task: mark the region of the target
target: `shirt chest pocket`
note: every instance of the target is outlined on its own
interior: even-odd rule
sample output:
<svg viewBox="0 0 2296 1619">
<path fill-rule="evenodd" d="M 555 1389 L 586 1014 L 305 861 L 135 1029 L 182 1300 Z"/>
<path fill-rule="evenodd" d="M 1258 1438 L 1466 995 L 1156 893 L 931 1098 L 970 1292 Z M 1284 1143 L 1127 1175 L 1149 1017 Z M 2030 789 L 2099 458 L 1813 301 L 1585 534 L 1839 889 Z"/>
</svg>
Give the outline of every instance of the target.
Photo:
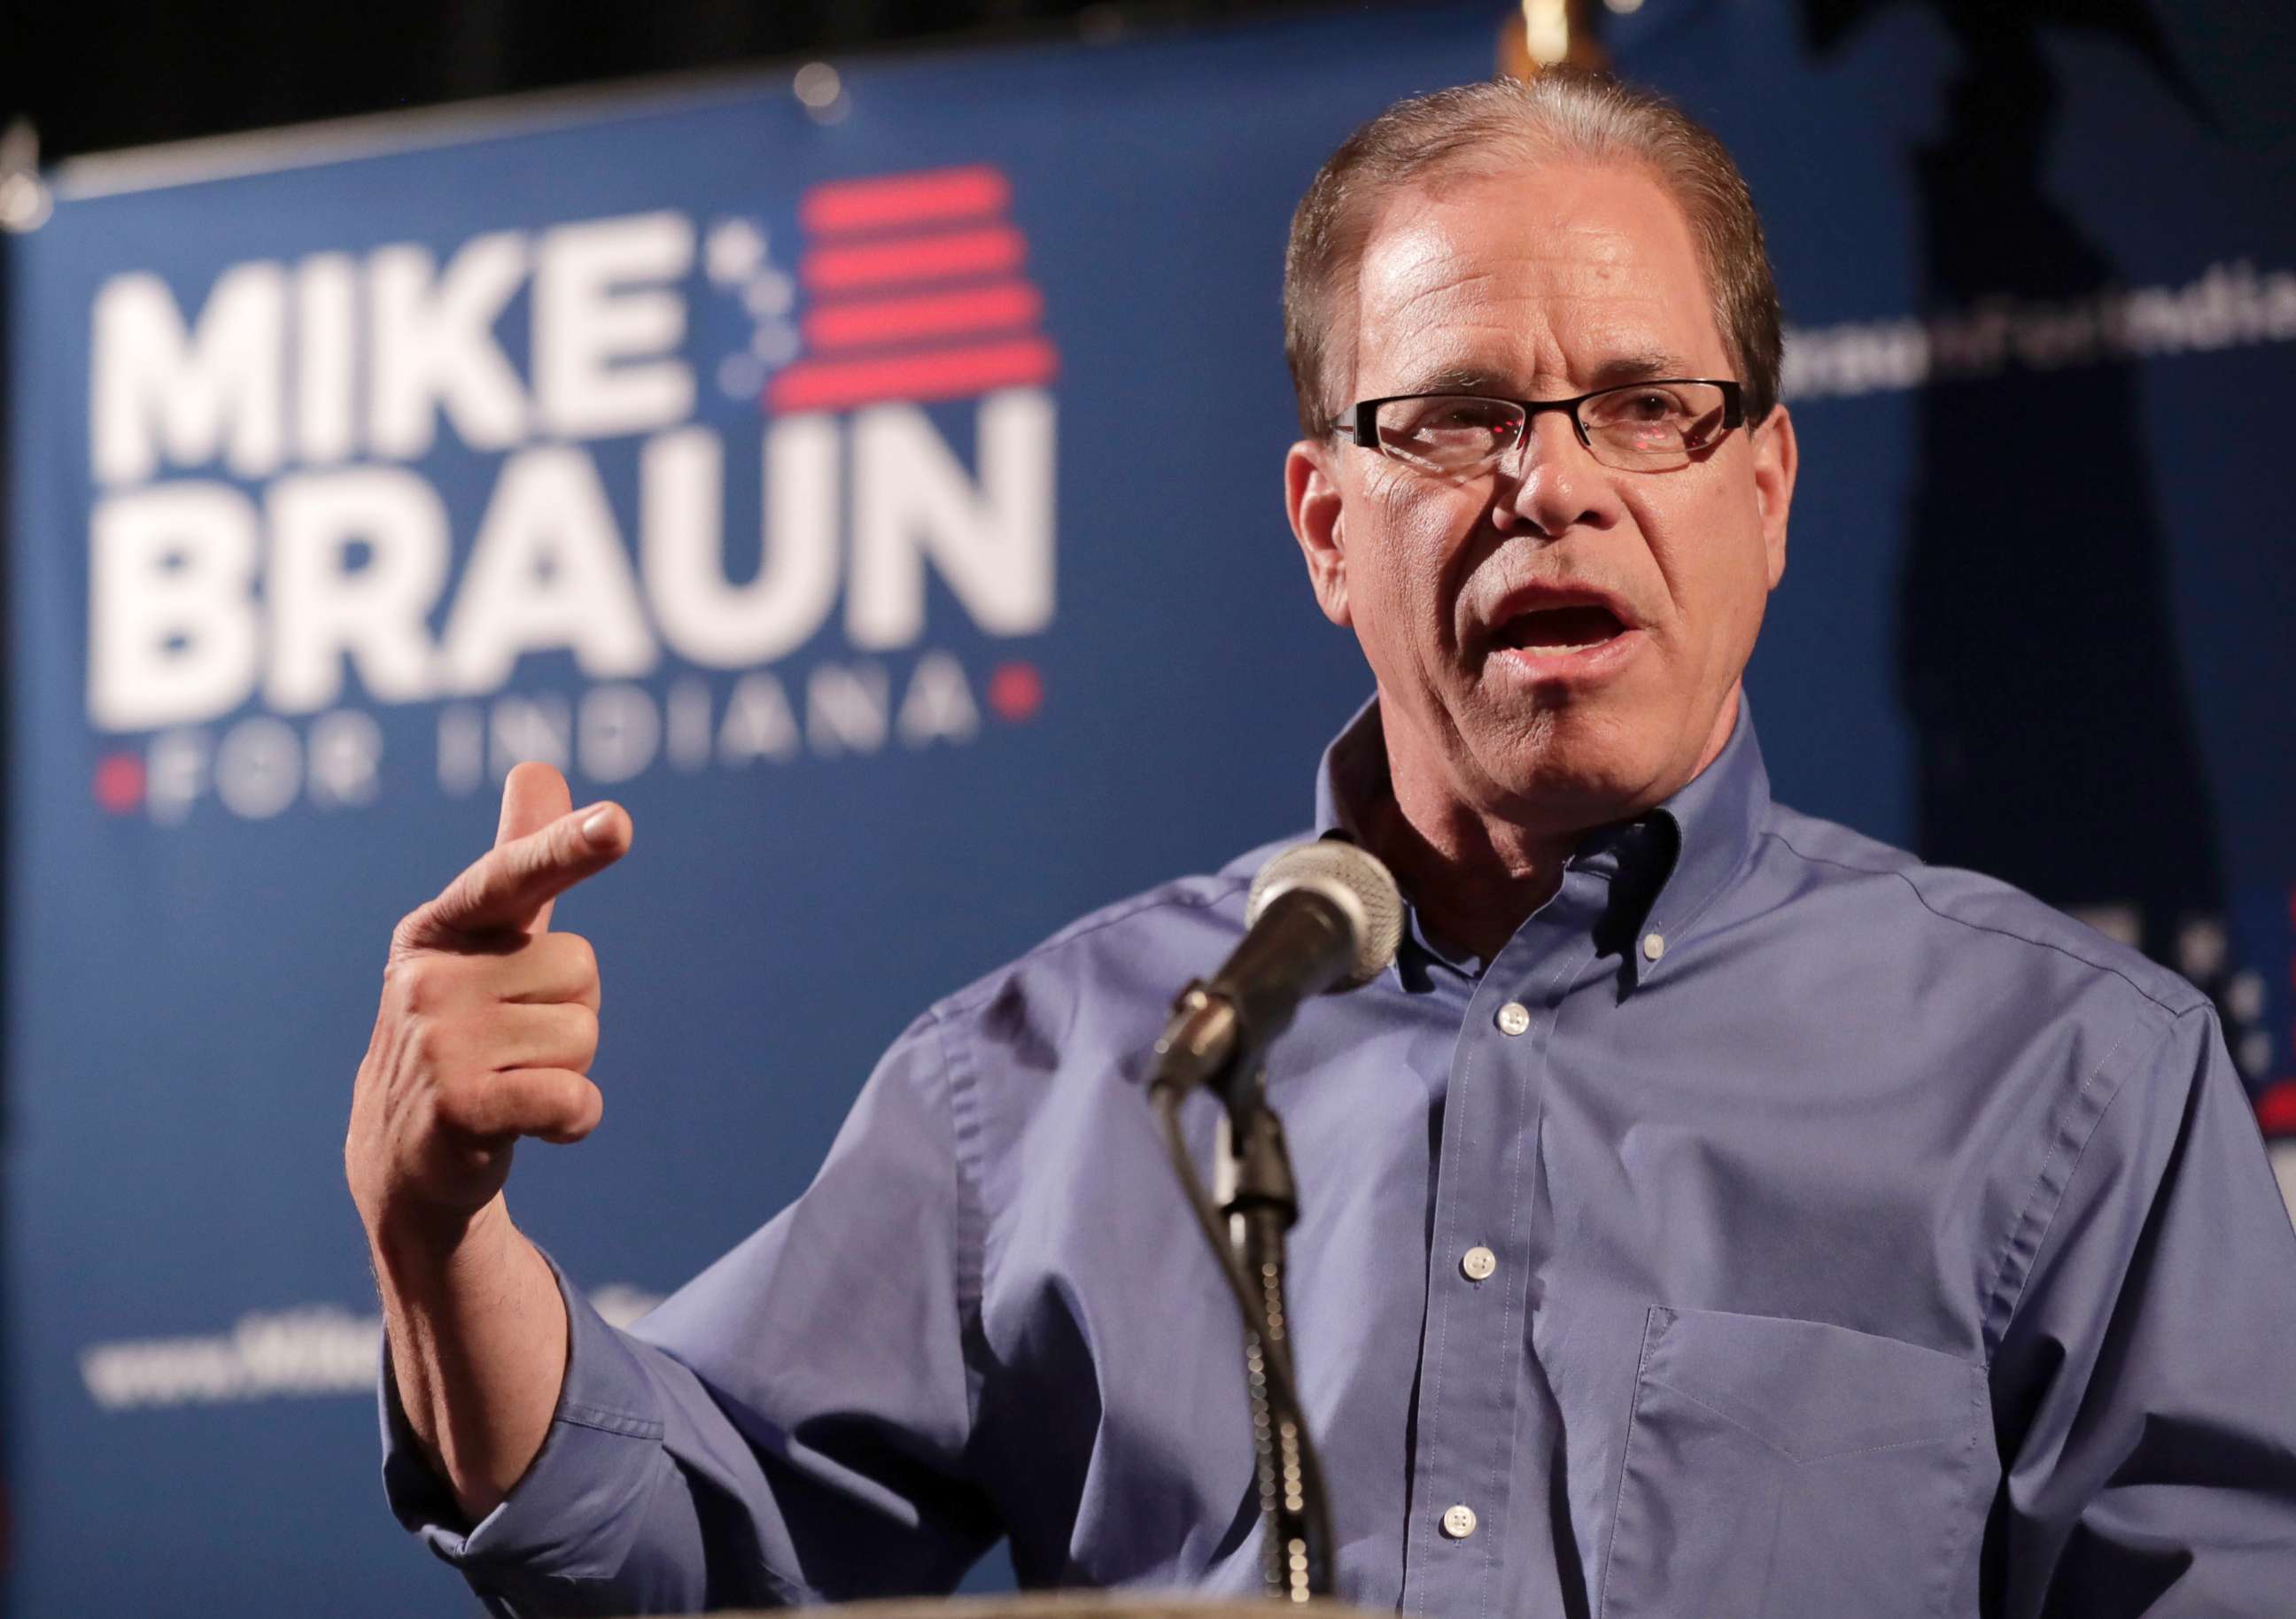
<svg viewBox="0 0 2296 1619">
<path fill-rule="evenodd" d="M 1602 1619 L 1636 1619 L 1654 1615 L 1939 1614 L 1964 1592 L 1973 1607 L 1975 1549 L 1996 1481 L 1985 1376 L 1978 1366 L 1926 1348 L 1819 1322 L 1655 1307 L 1648 1312 L 1614 1521 L 1597 1604 Z"/>
</svg>

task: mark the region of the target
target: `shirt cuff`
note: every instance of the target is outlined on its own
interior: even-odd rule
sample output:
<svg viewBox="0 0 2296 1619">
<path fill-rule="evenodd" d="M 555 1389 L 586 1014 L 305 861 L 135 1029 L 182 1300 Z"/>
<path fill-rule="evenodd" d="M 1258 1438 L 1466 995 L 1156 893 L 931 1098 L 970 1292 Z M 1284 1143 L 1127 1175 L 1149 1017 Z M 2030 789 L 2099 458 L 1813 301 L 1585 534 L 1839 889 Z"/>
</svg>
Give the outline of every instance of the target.
<svg viewBox="0 0 2296 1619">
<path fill-rule="evenodd" d="M 655 1385 L 632 1348 L 605 1321 L 551 1260 L 569 1323 L 569 1359 L 552 1423 L 538 1454 L 504 1500 L 473 1526 L 463 1516 L 449 1487 L 426 1462 L 399 1402 L 388 1343 L 384 1345 L 379 1390 L 385 1493 L 395 1516 L 446 1562 L 476 1574 L 489 1566 L 517 1569 L 525 1579 L 598 1580 L 611 1578 L 625 1561 L 634 1525 L 634 1506 L 652 1490 L 668 1461 L 660 1443 L 664 1431 Z"/>
</svg>

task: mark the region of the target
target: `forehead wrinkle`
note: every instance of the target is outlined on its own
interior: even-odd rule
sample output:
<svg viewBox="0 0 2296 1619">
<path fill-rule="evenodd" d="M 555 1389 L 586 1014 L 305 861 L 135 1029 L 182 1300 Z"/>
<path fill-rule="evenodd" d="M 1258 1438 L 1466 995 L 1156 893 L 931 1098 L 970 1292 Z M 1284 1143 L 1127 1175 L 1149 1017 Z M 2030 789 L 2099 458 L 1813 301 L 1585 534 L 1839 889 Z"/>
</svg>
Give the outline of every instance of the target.
<svg viewBox="0 0 2296 1619">
<path fill-rule="evenodd" d="M 1726 344 L 1718 348 L 1722 371 L 1681 357 L 1710 348 L 1702 329 L 1716 325 L 1696 246 L 1677 201 L 1657 186 L 1664 209 L 1653 232 L 1578 213 L 1537 184 L 1543 165 L 1534 165 L 1528 187 L 1490 172 L 1446 175 L 1442 184 L 1390 194 L 1371 223 L 1335 327 L 1351 396 L 1428 389 L 1405 386 L 1396 374 L 1406 368 L 1423 374 L 1473 370 L 1515 384 L 1523 397 L 1548 397 L 1551 381 L 1565 395 L 1660 374 L 1733 375 Z M 1513 222 L 1514 229 L 1460 236 L 1460 209 L 1479 188 Z M 1670 285 L 1680 267 L 1688 269 L 1687 285 Z"/>
<path fill-rule="evenodd" d="M 1527 398 L 1557 397 L 1655 377 L 1703 375 L 1701 365 L 1686 358 L 1645 320 L 1631 312 L 1636 299 L 1622 309 L 1614 297 L 1593 295 L 1509 299 L 1496 309 L 1483 302 L 1456 312 L 1446 300 L 1417 300 L 1373 324 L 1379 336 L 1378 351 L 1362 356 L 1365 378 L 1376 379 L 1365 391 L 1387 394 L 1433 392 L 1450 388 Z M 1524 320 L 1506 321 L 1510 305 L 1525 308 Z M 1575 319 L 1589 307 L 1593 315 Z"/>
<path fill-rule="evenodd" d="M 1434 208 L 1421 208 L 1418 217 L 1386 222 L 1367 246 L 1362 265 L 1373 273 L 1358 275 L 1358 301 L 1369 284 L 1385 283 L 1406 297 L 1456 288 L 1479 281 L 1520 281 L 1527 270 L 1561 282 L 1549 290 L 1565 292 L 1569 282 L 1592 281 L 1600 288 L 1632 270 L 1641 255 L 1633 237 L 1610 222 L 1556 215 L 1537 222 L 1521 222 L 1522 233 L 1510 241 L 1483 243 L 1464 252 Z M 1415 288 L 1412 282 L 1431 272 L 1434 279 Z"/>
<path fill-rule="evenodd" d="M 1562 379 L 1600 374 L 1623 381 L 1644 376 L 1693 373 L 1669 339 L 1669 301 L 1639 284 L 1620 286 L 1608 270 L 1590 275 L 1583 265 L 1565 258 L 1562 275 L 1553 274 L 1538 256 L 1515 255 L 1506 264 L 1446 265 L 1448 273 L 1414 286 L 1407 276 L 1366 276 L 1359 285 L 1357 315 L 1357 362 L 1368 373 L 1402 370 L 1398 357 L 1420 351 L 1427 357 L 1407 368 L 1415 374 L 1466 369 L 1525 381 L 1534 375 Z M 1531 274 L 1509 273 L 1536 266 Z"/>
</svg>

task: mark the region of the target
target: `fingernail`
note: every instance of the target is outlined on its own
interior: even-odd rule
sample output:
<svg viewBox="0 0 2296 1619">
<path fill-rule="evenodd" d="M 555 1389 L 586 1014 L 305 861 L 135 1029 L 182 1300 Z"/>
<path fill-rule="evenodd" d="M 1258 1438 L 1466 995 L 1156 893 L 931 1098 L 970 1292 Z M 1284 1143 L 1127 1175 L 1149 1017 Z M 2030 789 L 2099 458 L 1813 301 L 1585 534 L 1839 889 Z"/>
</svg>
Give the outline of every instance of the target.
<svg viewBox="0 0 2296 1619">
<path fill-rule="evenodd" d="M 605 839 L 612 819 L 611 810 L 602 806 L 583 820 L 579 829 L 586 840 L 595 846 Z"/>
</svg>

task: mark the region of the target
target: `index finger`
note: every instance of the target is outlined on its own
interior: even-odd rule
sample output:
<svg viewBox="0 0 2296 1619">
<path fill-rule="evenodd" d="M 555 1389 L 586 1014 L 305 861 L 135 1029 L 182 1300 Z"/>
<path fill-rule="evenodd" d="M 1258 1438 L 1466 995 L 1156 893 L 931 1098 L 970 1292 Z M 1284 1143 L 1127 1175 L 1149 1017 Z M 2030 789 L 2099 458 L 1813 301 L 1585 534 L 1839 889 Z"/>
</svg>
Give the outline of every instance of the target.
<svg viewBox="0 0 2296 1619">
<path fill-rule="evenodd" d="M 528 761 L 514 765 L 506 774 L 504 783 L 495 846 L 499 847 L 541 829 L 571 811 L 573 805 L 564 775 L 545 762 Z M 547 930 L 552 905 L 545 901 L 525 928 L 531 934 Z"/>
<path fill-rule="evenodd" d="M 416 948 L 452 944 L 482 934 L 530 928 L 554 896 L 617 861 L 629 847 L 633 830 L 627 814 L 616 805 L 603 802 L 563 815 L 536 830 L 498 845 L 463 871 L 445 890 L 410 918 L 405 942 Z"/>
</svg>

